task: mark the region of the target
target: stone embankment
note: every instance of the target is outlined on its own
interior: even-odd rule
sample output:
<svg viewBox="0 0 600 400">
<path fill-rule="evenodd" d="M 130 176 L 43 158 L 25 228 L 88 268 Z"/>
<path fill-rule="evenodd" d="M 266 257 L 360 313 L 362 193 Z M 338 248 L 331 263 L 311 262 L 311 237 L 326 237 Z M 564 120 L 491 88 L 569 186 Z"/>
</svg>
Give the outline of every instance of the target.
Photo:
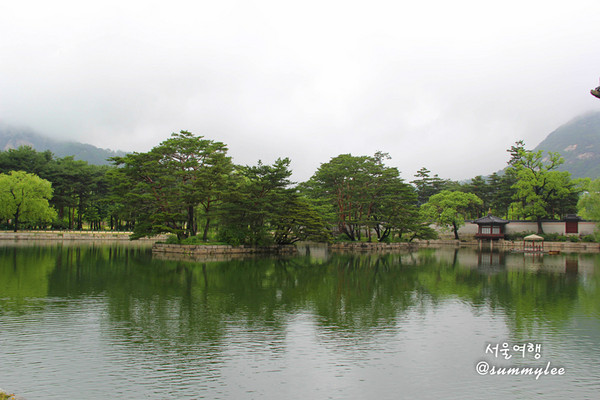
<svg viewBox="0 0 600 400">
<path fill-rule="evenodd" d="M 230 254 L 293 254 L 297 252 L 296 246 L 292 245 L 255 246 L 242 246 L 220 245 L 187 245 L 169 244 L 155 243 L 152 247 L 153 254 L 158 254 L 165 253 L 187 255 L 207 255 Z"/>
<path fill-rule="evenodd" d="M 543 249 L 549 251 L 581 252 L 600 252 L 600 243 L 576 242 L 543 242 Z M 523 241 L 504 241 L 502 240 L 498 242 L 499 248 L 504 248 L 518 250 L 523 248 Z M 489 246 L 489 243 L 484 242 L 481 246 Z M 542 242 L 537 242 L 536 246 L 542 246 Z"/>
<path fill-rule="evenodd" d="M 408 250 L 417 248 L 419 244 L 413 243 L 390 243 L 368 242 L 342 242 L 340 243 L 333 243 L 328 246 L 330 250 L 337 251 L 380 251 L 403 250 Z"/>
<path fill-rule="evenodd" d="M 4 231 L 0 233 L 0 240 L 83 240 L 118 240 L 129 241 L 129 237 L 133 232 L 90 231 L 24 231 L 12 232 Z M 161 239 L 161 237 L 138 239 L 141 240 L 148 240 L 155 241 Z"/>
<path fill-rule="evenodd" d="M 485 249 L 493 248 L 493 249 L 516 250 L 523 250 L 523 241 L 510 241 L 502 240 L 491 242 L 487 241 L 479 242 L 475 240 L 462 241 L 456 240 L 429 240 L 427 241 L 416 241 L 409 243 L 396 243 L 354 242 L 334 243 L 329 245 L 329 250 L 340 251 L 385 251 L 405 249 L 412 250 L 424 247 L 445 247 L 449 246 L 460 247 L 477 247 Z M 572 242 L 543 242 L 543 250 L 548 251 L 577 252 L 600 252 L 600 243 Z M 541 242 L 537 242 L 536 246 L 542 246 Z"/>
<path fill-rule="evenodd" d="M 491 248 L 509 250 L 520 250 L 524 248 L 524 244 L 522 240 L 512 241 L 505 240 L 491 241 L 487 241 L 467 240 L 463 241 L 455 240 L 431 240 L 427 241 L 416 241 L 418 247 L 440 247 L 444 246 L 467 247 L 477 247 L 487 249 Z M 580 242 L 557 242 L 543 241 L 543 249 L 546 251 L 583 252 L 600 252 L 600 243 Z M 536 246 L 542 246 L 542 242 L 536 242 Z"/>
</svg>

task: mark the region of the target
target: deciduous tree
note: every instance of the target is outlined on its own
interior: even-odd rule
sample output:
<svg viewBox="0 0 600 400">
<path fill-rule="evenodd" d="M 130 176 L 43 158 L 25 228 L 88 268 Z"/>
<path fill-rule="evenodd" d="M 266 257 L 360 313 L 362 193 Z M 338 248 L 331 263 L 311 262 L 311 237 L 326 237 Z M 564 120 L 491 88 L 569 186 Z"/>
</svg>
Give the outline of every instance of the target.
<svg viewBox="0 0 600 400">
<path fill-rule="evenodd" d="M 583 192 L 579 198 L 577 206 L 579 215 L 584 218 L 594 220 L 600 222 L 600 179 L 596 179 L 587 182 L 583 188 Z"/>
<path fill-rule="evenodd" d="M 56 212 L 50 206 L 48 201 L 52 196 L 52 188 L 50 182 L 41 178 L 36 175 L 22 171 L 12 171 L 8 174 L 0 174 L 0 218 L 12 220 L 13 227 L 15 232 L 19 229 L 20 224 L 24 222 L 37 223 L 50 223 L 56 216 Z"/>
<path fill-rule="evenodd" d="M 513 170 L 517 179 L 513 187 L 516 191 L 513 197 L 513 206 L 521 211 L 522 215 L 536 220 L 538 225 L 538 233 L 543 233 L 542 224 L 542 219 L 547 217 L 552 218 L 560 218 L 562 213 L 574 211 L 577 200 L 574 194 L 577 189 L 568 172 L 556 170 L 564 161 L 557 152 L 548 152 L 547 159 L 541 150 L 534 152 L 519 148 L 509 170 Z"/>
<path fill-rule="evenodd" d="M 424 218 L 442 227 L 450 227 L 456 240 L 459 240 L 458 229 L 465 223 L 465 219 L 473 214 L 482 204 L 482 200 L 472 193 L 467 193 L 456 191 L 449 191 L 445 190 L 430 197 L 428 202 L 421 206 L 421 211 Z"/>
</svg>

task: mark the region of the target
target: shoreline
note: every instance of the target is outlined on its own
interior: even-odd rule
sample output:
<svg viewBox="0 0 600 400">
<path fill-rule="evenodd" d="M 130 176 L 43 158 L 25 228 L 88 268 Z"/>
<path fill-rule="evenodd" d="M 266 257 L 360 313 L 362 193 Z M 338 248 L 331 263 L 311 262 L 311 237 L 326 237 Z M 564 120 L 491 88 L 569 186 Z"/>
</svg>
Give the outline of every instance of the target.
<svg viewBox="0 0 600 400">
<path fill-rule="evenodd" d="M 130 241 L 129 237 L 133 232 L 94 231 L 49 231 L 20 231 L 16 232 L 8 231 L 0 231 L 0 240 L 24 241 L 29 240 L 109 240 Z M 151 238 L 143 238 L 138 240 L 145 242 L 150 241 L 164 240 L 162 236 Z"/>
<path fill-rule="evenodd" d="M 158 254 L 171 254 L 199 256 L 210 255 L 224 255 L 269 254 L 296 254 L 298 251 L 296 245 L 250 246 L 215 245 L 185 245 L 171 244 L 153 243 L 152 250 L 153 255 Z"/>
<path fill-rule="evenodd" d="M 90 231 L 20 231 L 16 232 L 6 231 L 0 231 L 0 242 L 18 242 L 59 240 L 66 241 L 107 241 L 152 244 L 152 252 L 166 254 L 212 255 L 217 254 L 293 254 L 297 252 L 297 245 L 249 246 L 213 245 L 179 245 L 156 243 L 167 238 L 163 235 L 150 238 L 142 238 L 132 242 L 129 238 L 132 232 Z M 419 248 L 450 247 L 476 247 L 484 249 L 522 250 L 524 241 L 514 241 L 500 240 L 492 242 L 488 241 L 443 239 L 441 240 L 428 240 L 409 242 L 386 243 L 372 242 L 340 242 L 328 244 L 320 243 L 318 245 L 326 245 L 331 251 L 346 251 L 373 252 L 403 250 L 415 250 Z M 587 252 L 600 252 L 600 243 L 588 242 L 570 242 L 543 242 L 543 250 L 548 251 Z"/>
</svg>

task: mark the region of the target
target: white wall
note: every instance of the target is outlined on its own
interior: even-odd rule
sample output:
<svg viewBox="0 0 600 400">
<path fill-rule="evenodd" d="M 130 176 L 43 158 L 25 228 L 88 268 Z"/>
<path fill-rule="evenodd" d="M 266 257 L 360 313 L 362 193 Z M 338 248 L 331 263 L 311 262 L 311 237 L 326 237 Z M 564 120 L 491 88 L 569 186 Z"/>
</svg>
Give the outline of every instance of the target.
<svg viewBox="0 0 600 400">
<path fill-rule="evenodd" d="M 512 221 L 505 226 L 505 233 L 537 232 L 537 222 L 533 221 Z M 547 222 L 543 222 L 542 226 L 544 233 L 552 233 L 565 234 L 566 224 L 564 221 L 551 221 Z M 597 228 L 597 223 L 592 221 L 580 221 L 578 224 L 578 235 L 581 236 L 592 235 Z M 470 222 L 467 222 L 464 226 L 459 229 L 459 235 L 475 235 L 478 231 L 478 225 Z"/>
</svg>

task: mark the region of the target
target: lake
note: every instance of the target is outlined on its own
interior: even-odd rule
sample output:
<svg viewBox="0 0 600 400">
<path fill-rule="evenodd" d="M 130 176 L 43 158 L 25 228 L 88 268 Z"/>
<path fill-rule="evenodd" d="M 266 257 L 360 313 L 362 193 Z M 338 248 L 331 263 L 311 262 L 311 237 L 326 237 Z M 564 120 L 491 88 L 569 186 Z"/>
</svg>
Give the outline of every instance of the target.
<svg viewBox="0 0 600 400">
<path fill-rule="evenodd" d="M 448 248 L 376 254 L 332 254 L 322 247 L 301 247 L 299 256 L 220 260 L 212 259 L 182 260 L 153 257 L 147 245 L 73 242 L 0 243 L 0 387 L 30 400 L 47 399 L 341 399 L 458 398 L 462 399 L 597 398 L 600 387 L 600 254 L 533 255 Z"/>
</svg>

